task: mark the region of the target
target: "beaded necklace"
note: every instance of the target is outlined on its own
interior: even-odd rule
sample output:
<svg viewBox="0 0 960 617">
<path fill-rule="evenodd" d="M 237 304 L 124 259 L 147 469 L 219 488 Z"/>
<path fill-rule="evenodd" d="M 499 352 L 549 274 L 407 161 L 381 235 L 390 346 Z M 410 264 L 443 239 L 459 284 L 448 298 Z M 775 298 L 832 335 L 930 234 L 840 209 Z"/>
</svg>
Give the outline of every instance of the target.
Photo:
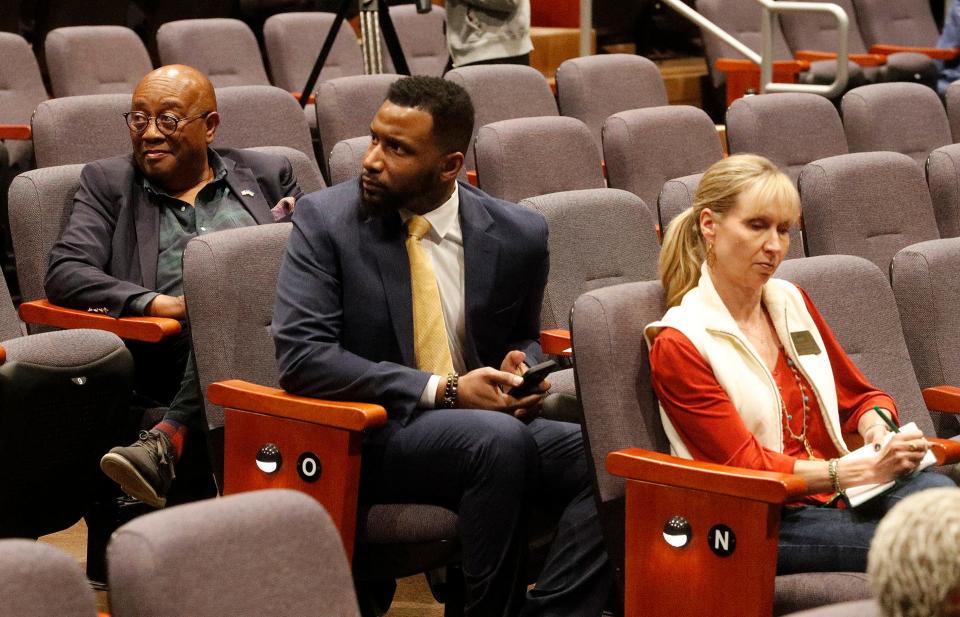
<svg viewBox="0 0 960 617">
<path fill-rule="evenodd" d="M 787 410 L 782 389 L 780 392 L 780 405 L 782 413 L 784 417 L 784 423 L 791 438 L 801 442 L 810 460 L 818 460 L 813 451 L 812 447 L 807 438 L 807 427 L 809 407 L 809 397 L 803 384 L 803 381 L 795 364 L 790 357 L 786 357 L 786 362 L 796 382 L 801 394 L 802 402 L 802 429 L 799 435 L 794 432 L 790 424 L 793 417 Z M 781 347 L 781 353 L 784 353 Z"/>
</svg>

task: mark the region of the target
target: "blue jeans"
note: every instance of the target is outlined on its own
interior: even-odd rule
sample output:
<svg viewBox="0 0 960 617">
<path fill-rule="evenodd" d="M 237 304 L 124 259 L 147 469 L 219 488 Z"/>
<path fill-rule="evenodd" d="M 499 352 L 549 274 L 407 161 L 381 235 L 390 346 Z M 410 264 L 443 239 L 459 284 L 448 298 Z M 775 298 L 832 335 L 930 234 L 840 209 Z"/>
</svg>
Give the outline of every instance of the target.
<svg viewBox="0 0 960 617">
<path fill-rule="evenodd" d="M 900 482 L 891 490 L 856 508 L 838 509 L 831 507 L 806 506 L 795 508 L 784 508 L 781 517 L 777 570 L 777 575 L 805 572 L 828 571 L 846 571 L 865 572 L 869 547 L 879 521 L 899 501 L 916 492 L 937 487 L 956 487 L 955 483 L 948 477 L 934 472 L 924 472 L 913 478 Z"/>
</svg>

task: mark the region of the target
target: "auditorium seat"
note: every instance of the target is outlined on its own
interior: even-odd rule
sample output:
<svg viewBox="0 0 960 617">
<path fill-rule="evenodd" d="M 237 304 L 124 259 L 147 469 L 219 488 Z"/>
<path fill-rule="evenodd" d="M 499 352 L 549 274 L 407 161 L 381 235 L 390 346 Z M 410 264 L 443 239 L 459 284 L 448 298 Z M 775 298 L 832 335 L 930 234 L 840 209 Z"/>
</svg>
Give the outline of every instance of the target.
<svg viewBox="0 0 960 617">
<path fill-rule="evenodd" d="M 430 12 L 423 14 L 418 13 L 414 4 L 405 4 L 397 6 L 391 6 L 389 10 L 411 75 L 427 75 L 439 77 L 443 76 L 449 59 L 445 30 L 446 12 L 442 6 L 433 5 Z M 380 41 L 384 57 L 384 70 L 388 72 L 396 72 L 395 68 L 384 41 Z"/>
<path fill-rule="evenodd" d="M 165 23 L 158 29 L 156 37 L 161 64 L 185 64 L 200 70 L 208 77 L 215 87 L 257 85 L 270 85 L 255 35 L 245 23 L 239 20 L 226 18 L 179 20 Z"/>
<path fill-rule="evenodd" d="M 675 458 L 668 454 L 670 449 L 650 382 L 649 365 L 643 331 L 646 324 L 660 318 L 665 311 L 662 288 L 658 280 L 614 286 L 588 292 L 577 299 L 572 312 L 571 328 L 576 357 L 576 380 L 584 415 L 585 442 L 595 475 L 600 518 L 619 593 L 625 601 L 624 617 L 690 615 L 745 617 L 779 615 L 824 604 L 870 597 L 866 574 L 822 572 L 775 577 L 777 524 L 781 503 L 799 496 L 786 488 L 797 485 L 791 476 L 763 474 Z M 750 577 L 744 577 L 742 569 L 728 566 L 708 551 L 707 530 L 719 522 L 734 527 L 739 558 L 750 564 Z M 685 517 L 692 526 L 693 542 L 682 552 L 665 545 L 664 524 L 676 514 Z M 747 521 L 770 521 L 751 528 Z M 689 591 L 695 578 L 696 594 Z"/>
<path fill-rule="evenodd" d="M 916 243 L 903 249 L 896 254 L 891 265 L 891 282 L 912 364 L 927 405 L 931 409 L 949 413 L 932 413 L 938 436 L 951 437 L 960 433 L 960 424 L 956 415 L 960 410 L 960 360 L 956 352 L 956 341 L 960 328 L 960 313 L 956 310 L 960 297 L 960 284 L 957 274 L 960 269 L 960 237 Z"/>
<path fill-rule="evenodd" d="M 943 105 L 935 91 L 928 87 L 910 83 L 883 83 L 859 87 L 847 92 L 842 99 L 842 109 L 843 123 L 850 152 L 890 151 L 903 153 L 913 158 L 923 168 L 928 155 L 932 150 L 953 142 L 950 127 Z"/>
<path fill-rule="evenodd" d="M 591 129 L 598 146 L 602 148 L 601 134 L 604 121 L 613 114 L 633 109 L 668 105 L 666 89 L 658 67 L 651 61 L 644 57 L 628 54 L 604 54 L 569 59 L 561 63 L 556 73 L 556 83 L 559 106 L 561 114 L 579 119 Z"/>
<path fill-rule="evenodd" d="M 939 232 L 941 238 L 950 238 L 960 236 L 960 170 L 960 144 L 951 144 L 938 148 L 931 152 L 926 162 L 926 170 L 927 180 Z"/>
<path fill-rule="evenodd" d="M 165 509 L 138 518 L 117 530 L 108 546 L 111 614 L 116 617 L 135 617 L 147 615 L 223 617 L 241 615 L 335 615 L 345 617 L 360 617 L 348 563 L 332 520 L 321 505 L 306 495 L 290 490 L 259 491 Z"/>
<path fill-rule="evenodd" d="M 359 176 L 363 163 L 363 157 L 367 155 L 367 150 L 370 146 L 370 137 L 366 135 L 362 137 L 354 137 L 337 142 L 330 154 L 330 185 L 339 184 L 345 180 Z"/>
<path fill-rule="evenodd" d="M 131 110 L 131 90 L 125 93 L 101 94 L 55 98 L 44 101 L 38 105 L 32 119 L 35 155 L 37 167 L 49 167 L 88 162 L 99 159 L 132 153 L 130 133 L 122 114 Z"/>
<path fill-rule="evenodd" d="M 960 143 L 960 82 L 955 82 L 947 88 L 945 100 L 945 105 L 951 130 L 952 140 L 953 143 Z"/>
<path fill-rule="evenodd" d="M 650 205 L 656 204 L 663 184 L 670 179 L 704 171 L 723 156 L 721 144 L 714 124 L 703 110 L 694 107 L 677 105 L 625 111 L 611 116 L 606 120 L 603 130 L 603 148 L 609 186 L 630 191 Z"/>
<path fill-rule="evenodd" d="M 503 64 L 469 66 L 453 69 L 446 74 L 445 78 L 463 87 L 469 95 L 475 109 L 474 140 L 481 127 L 491 123 L 515 118 L 559 115 L 556 101 L 550 88 L 542 74 L 529 66 Z M 472 146 L 466 154 L 465 169 L 472 170 L 476 168 Z"/>
<path fill-rule="evenodd" d="M 864 41 L 870 48 L 871 53 L 889 53 L 899 51 L 921 53 L 934 59 L 947 60 L 957 57 L 957 50 L 937 49 L 936 45 L 940 34 L 933 16 L 930 3 L 926 0 L 898 0 L 894 2 L 887 0 L 853 0 L 857 18 Z M 936 84 L 930 83 L 931 88 Z"/>
<path fill-rule="evenodd" d="M 325 188 L 326 184 L 319 169 L 313 159 L 300 151 L 286 146 L 259 146 L 245 149 L 285 157 L 290 162 L 294 176 L 304 194 L 310 193 Z"/>
<path fill-rule="evenodd" d="M 153 69 L 149 55 L 142 41 L 134 31 L 122 26 L 102 25 L 98 26 L 78 26 L 59 28 L 49 32 L 45 40 L 45 57 L 53 94 L 57 97 L 97 94 L 124 93 L 129 95 L 144 76 Z"/>
<path fill-rule="evenodd" d="M 938 69 L 930 57 L 914 52 L 898 52 L 887 54 L 869 54 L 861 33 L 852 0 L 833 0 L 847 15 L 849 21 L 847 41 L 850 60 L 861 66 L 866 81 L 872 83 L 888 81 L 909 81 L 931 84 L 936 81 Z M 798 13 L 782 12 L 779 18 L 786 40 L 797 58 L 812 60 L 835 55 L 838 43 L 837 23 L 833 16 L 822 13 Z M 803 2 L 814 2 L 818 0 L 799 0 Z"/>
<path fill-rule="evenodd" d="M 882 617 L 882 614 L 875 600 L 860 600 L 858 601 L 844 602 L 820 607 L 800 612 L 792 613 L 785 617 Z"/>
<path fill-rule="evenodd" d="M 353 554 L 354 576 L 360 580 L 380 580 L 406 576 L 454 562 L 458 548 L 455 512 L 437 506 L 412 504 L 385 504 L 358 508 L 356 491 L 363 429 L 372 429 L 386 421 L 386 413 L 380 406 L 345 402 L 337 403 L 289 395 L 278 389 L 278 373 L 270 330 L 277 276 L 292 225 L 278 224 L 213 233 L 190 241 L 184 255 L 184 288 L 192 323 L 192 335 L 202 389 L 206 394 L 206 417 L 219 488 L 226 494 L 262 488 L 292 487 L 312 494 L 328 509 L 346 543 L 348 557 Z M 257 470 L 255 458 L 259 447 L 270 442 L 279 449 L 283 461 L 276 475 Z M 298 456 L 310 451 L 322 472 L 319 481 L 309 483 L 311 476 L 298 476 Z M 236 270 L 232 265 L 252 254 L 258 255 L 257 269 Z M 268 407 L 261 409 L 255 405 L 267 401 Z"/>
<path fill-rule="evenodd" d="M 97 613 L 94 595 L 76 561 L 70 556 L 47 544 L 24 540 L 0 540 L 0 596 L 3 600 L 3 613 L 20 617 L 96 617 Z"/>
<path fill-rule="evenodd" d="M 670 222 L 685 210 L 691 207 L 703 173 L 697 173 L 668 180 L 664 183 L 659 195 L 657 207 L 661 232 L 665 234 Z"/>
<path fill-rule="evenodd" d="M 750 153 L 762 155 L 774 163 L 796 183 L 803 166 L 812 161 L 826 157 L 849 153 L 843 126 L 836 108 L 825 97 L 804 93 L 774 93 L 741 98 L 732 103 L 726 114 L 727 140 L 731 154 Z"/>
<path fill-rule="evenodd" d="M 893 152 L 865 152 L 832 157 L 812 162 L 802 170 L 799 182 L 808 255 L 848 254 L 868 259 L 889 275 L 891 261 L 900 250 L 914 243 L 940 238 L 931 200 L 921 168 L 908 156 Z"/>
<path fill-rule="evenodd" d="M 491 196 L 514 203 L 529 197 L 568 190 L 605 188 L 600 157 L 587 126 L 576 118 L 558 117 L 516 118 L 492 123 L 481 127 L 475 140 L 474 147 L 478 185 Z"/>
<path fill-rule="evenodd" d="M 339 141 L 361 136 L 369 136 L 371 123 L 377 111 L 384 101 L 391 84 L 401 76 L 393 74 L 349 76 L 325 81 L 319 84 L 316 97 L 317 104 L 316 108 L 321 157 L 324 165 L 329 159 L 333 148 Z"/>
</svg>

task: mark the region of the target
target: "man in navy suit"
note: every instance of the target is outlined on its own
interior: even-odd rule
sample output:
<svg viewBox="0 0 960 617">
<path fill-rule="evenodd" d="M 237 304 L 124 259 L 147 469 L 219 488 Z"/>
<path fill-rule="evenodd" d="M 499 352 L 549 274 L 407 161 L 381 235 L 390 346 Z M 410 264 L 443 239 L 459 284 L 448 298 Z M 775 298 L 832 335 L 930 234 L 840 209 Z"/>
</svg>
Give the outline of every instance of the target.
<svg viewBox="0 0 960 617">
<path fill-rule="evenodd" d="M 294 226 L 279 277 L 273 327 L 283 388 L 300 395 L 379 403 L 388 409 L 388 424 L 367 437 L 364 447 L 363 498 L 379 502 L 435 503 L 458 511 L 469 615 L 600 615 L 609 586 L 609 575 L 579 426 L 536 417 L 547 382 L 532 394 L 515 398 L 508 393 L 528 367 L 539 361 L 539 311 L 549 266 L 546 224 L 540 213 L 498 200 L 456 180 L 471 138 L 474 114 L 468 95 L 459 86 L 438 78 L 412 77 L 395 81 L 372 123 L 371 140 L 359 181 L 350 181 L 300 199 L 293 220 Z M 414 220 L 430 222 L 420 241 L 433 268 L 451 372 L 421 371 L 420 326 L 414 258 L 407 237 Z M 535 588 L 525 594 L 526 514 L 531 503 L 557 513 L 560 528 Z"/>
</svg>

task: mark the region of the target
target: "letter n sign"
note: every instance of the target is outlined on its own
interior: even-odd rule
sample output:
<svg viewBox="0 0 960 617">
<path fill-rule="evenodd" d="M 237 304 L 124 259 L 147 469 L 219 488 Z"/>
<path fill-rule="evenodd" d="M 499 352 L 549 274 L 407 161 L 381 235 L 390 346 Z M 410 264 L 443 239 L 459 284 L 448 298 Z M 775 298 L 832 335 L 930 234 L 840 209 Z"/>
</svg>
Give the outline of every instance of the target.
<svg viewBox="0 0 960 617">
<path fill-rule="evenodd" d="M 736 548 L 736 538 L 735 534 L 731 528 L 722 524 L 717 524 L 711 528 L 707 536 L 707 541 L 712 552 L 721 557 L 726 557 L 732 555 Z"/>
</svg>

